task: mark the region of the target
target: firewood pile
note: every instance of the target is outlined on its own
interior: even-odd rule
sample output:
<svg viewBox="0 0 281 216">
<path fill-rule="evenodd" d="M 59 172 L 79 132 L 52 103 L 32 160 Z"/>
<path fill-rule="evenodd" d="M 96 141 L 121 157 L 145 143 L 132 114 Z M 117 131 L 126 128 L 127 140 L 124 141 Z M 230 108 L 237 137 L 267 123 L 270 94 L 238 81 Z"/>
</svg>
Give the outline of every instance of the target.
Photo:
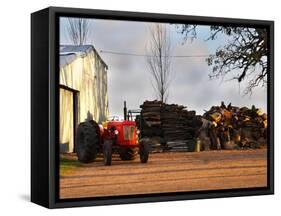
<svg viewBox="0 0 281 216">
<path fill-rule="evenodd" d="M 167 151 L 165 150 L 174 151 L 188 151 L 194 143 L 194 139 L 196 132 L 198 129 L 198 117 L 194 111 L 187 111 L 185 106 L 174 104 L 166 104 L 159 101 L 146 101 L 139 107 L 141 108 L 142 124 L 142 137 L 150 137 L 152 141 L 153 145 L 151 146 L 153 151 Z M 159 142 L 154 142 L 157 138 Z"/>
<path fill-rule="evenodd" d="M 230 104 L 227 106 L 222 102 L 220 106 L 213 106 L 201 116 L 196 114 L 195 111 L 188 111 L 185 106 L 174 104 L 166 104 L 159 101 L 146 101 L 140 106 L 142 118 L 138 118 L 137 123 L 138 127 L 142 128 L 141 133 L 141 137 L 149 138 L 152 152 L 173 151 L 194 151 L 195 145 L 199 142 L 202 150 L 234 149 L 257 148 L 265 147 L 267 142 L 267 114 L 262 112 L 254 106 L 250 108 L 244 107 L 237 107 Z"/>
<path fill-rule="evenodd" d="M 266 146 L 267 140 L 267 114 L 262 112 L 254 106 L 250 108 L 245 107 L 241 107 L 241 108 L 233 106 L 230 104 L 227 106 L 222 102 L 220 106 L 213 106 L 210 110 L 205 112 L 203 116 L 203 125 L 200 130 L 199 135 L 199 139 L 201 140 L 201 144 L 202 148 L 206 150 L 211 149 L 226 149 L 249 148 L 258 148 Z"/>
</svg>

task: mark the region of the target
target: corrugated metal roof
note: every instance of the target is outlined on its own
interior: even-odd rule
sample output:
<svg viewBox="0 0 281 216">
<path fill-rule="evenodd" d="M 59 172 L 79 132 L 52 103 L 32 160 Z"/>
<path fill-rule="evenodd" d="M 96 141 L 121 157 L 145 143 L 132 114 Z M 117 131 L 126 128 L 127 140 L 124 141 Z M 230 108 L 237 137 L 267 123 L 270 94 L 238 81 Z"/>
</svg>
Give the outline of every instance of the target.
<svg viewBox="0 0 281 216">
<path fill-rule="evenodd" d="M 77 55 L 75 53 L 72 53 L 68 54 L 60 54 L 60 68 L 64 66 L 69 64 L 76 59 Z"/>
<path fill-rule="evenodd" d="M 106 64 L 99 55 L 95 49 L 92 45 L 60 45 L 60 67 L 62 67 L 66 65 L 71 63 L 73 61 L 78 57 L 80 56 L 87 55 L 90 51 L 94 51 L 97 55 L 98 57 L 105 66 L 107 69 L 108 67 Z"/>
<path fill-rule="evenodd" d="M 60 48 L 60 53 L 79 53 L 79 52 L 83 53 L 87 53 L 94 48 L 93 47 L 92 45 L 78 45 L 80 46 L 76 45 L 61 45 Z"/>
</svg>

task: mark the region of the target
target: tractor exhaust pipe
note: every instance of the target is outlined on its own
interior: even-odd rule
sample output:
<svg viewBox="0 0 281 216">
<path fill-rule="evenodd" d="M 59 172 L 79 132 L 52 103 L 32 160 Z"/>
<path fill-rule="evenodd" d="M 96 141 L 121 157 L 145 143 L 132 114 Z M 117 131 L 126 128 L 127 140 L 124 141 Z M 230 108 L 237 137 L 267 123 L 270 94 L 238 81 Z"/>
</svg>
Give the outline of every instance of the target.
<svg viewBox="0 0 281 216">
<path fill-rule="evenodd" d="M 124 112 L 124 120 L 127 120 L 127 112 L 126 101 L 124 101 L 124 110 L 123 108 Z"/>
</svg>

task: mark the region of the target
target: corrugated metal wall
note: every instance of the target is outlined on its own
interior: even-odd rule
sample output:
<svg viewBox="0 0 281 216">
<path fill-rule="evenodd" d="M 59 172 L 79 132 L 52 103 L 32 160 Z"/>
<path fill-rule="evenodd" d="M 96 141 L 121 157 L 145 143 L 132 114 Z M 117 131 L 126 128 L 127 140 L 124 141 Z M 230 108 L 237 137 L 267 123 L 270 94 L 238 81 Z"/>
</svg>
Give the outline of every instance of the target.
<svg viewBox="0 0 281 216">
<path fill-rule="evenodd" d="M 96 121 L 100 123 L 106 120 L 109 114 L 108 106 L 107 83 L 107 70 L 105 65 L 101 61 L 95 52 L 92 51 L 83 56 L 78 56 L 74 61 L 67 65 L 63 66 L 60 70 L 60 85 L 66 86 L 70 88 L 79 92 L 78 117 L 78 124 L 82 122 L 91 117 Z M 69 135 L 65 135 L 72 133 L 72 137 L 74 136 L 73 131 L 66 125 L 61 125 L 60 130 L 60 140 L 67 141 L 63 139 Z M 61 114 L 61 122 L 64 122 L 64 120 L 68 114 L 69 110 L 68 105 L 62 107 Z M 68 97 L 62 90 L 62 97 Z M 70 146 L 70 151 L 73 151 L 73 146 Z"/>
<path fill-rule="evenodd" d="M 74 126 L 74 122 L 73 115 L 74 117 L 73 108 L 73 92 L 60 88 L 60 139 L 60 152 L 64 153 L 73 151 L 74 143 L 74 138 L 73 134 Z"/>
</svg>

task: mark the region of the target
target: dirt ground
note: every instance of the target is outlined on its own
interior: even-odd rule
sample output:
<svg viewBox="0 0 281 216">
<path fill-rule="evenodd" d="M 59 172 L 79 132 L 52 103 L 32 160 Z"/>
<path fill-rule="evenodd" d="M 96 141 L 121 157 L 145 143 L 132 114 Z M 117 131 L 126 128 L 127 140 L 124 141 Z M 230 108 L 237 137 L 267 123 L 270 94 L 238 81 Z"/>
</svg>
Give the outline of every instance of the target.
<svg viewBox="0 0 281 216">
<path fill-rule="evenodd" d="M 233 150 L 229 151 L 225 150 L 221 151 L 198 152 L 168 153 L 155 153 L 150 155 L 148 164 L 141 164 L 138 158 L 133 161 L 121 161 L 117 155 L 113 156 L 112 166 L 103 166 L 102 156 L 97 158 L 96 162 L 88 164 L 82 164 L 76 161 L 76 155 L 72 155 L 62 156 L 72 162 L 68 168 L 61 168 L 60 187 L 60 198 L 70 198 L 93 197 L 119 195 L 140 194 L 183 191 L 191 191 L 236 188 L 263 187 L 267 185 L 267 149 L 260 149 L 258 150 Z"/>
</svg>

